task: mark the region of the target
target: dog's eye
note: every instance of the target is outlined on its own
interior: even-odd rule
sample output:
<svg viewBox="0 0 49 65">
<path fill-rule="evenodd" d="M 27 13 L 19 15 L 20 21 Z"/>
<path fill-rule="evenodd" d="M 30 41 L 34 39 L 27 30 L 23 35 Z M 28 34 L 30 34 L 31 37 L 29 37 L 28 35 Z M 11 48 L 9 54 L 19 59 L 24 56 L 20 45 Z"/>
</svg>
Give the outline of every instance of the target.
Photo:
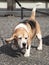
<svg viewBox="0 0 49 65">
<path fill-rule="evenodd" d="M 20 37 L 19 39 L 21 40 L 23 38 Z"/>
<path fill-rule="evenodd" d="M 27 37 L 24 38 L 27 39 Z"/>
</svg>

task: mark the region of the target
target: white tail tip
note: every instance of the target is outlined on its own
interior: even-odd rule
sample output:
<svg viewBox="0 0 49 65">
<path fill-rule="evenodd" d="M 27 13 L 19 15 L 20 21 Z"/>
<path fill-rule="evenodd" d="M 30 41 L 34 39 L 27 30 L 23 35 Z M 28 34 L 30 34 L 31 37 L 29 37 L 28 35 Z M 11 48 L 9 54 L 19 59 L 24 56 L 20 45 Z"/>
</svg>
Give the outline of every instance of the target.
<svg viewBox="0 0 49 65">
<path fill-rule="evenodd" d="M 37 7 L 40 5 L 42 5 L 42 3 L 40 2 L 38 3 L 34 6 L 32 11 L 34 11 L 35 12 Z"/>
<path fill-rule="evenodd" d="M 42 5 L 42 3 L 40 2 L 35 5 L 37 6 Z"/>
</svg>

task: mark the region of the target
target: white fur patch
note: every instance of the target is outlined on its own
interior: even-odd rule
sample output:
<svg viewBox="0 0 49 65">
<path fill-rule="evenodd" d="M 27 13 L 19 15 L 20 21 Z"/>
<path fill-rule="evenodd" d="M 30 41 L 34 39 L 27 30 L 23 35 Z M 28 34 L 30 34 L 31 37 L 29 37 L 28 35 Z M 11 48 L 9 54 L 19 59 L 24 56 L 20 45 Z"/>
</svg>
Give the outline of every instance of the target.
<svg viewBox="0 0 49 65">
<path fill-rule="evenodd" d="M 40 5 L 42 5 L 42 3 L 40 2 L 38 3 L 34 6 L 32 11 L 35 12 L 37 7 Z"/>
<path fill-rule="evenodd" d="M 42 40 L 41 38 L 40 43 L 37 49 L 40 50 L 42 50 Z"/>
<path fill-rule="evenodd" d="M 22 23 L 18 24 L 15 28 L 15 30 L 19 28 L 23 28 L 28 32 L 27 26 L 25 24 Z"/>
<path fill-rule="evenodd" d="M 37 35 L 38 39 L 42 39 L 42 35 L 38 33 Z"/>
</svg>

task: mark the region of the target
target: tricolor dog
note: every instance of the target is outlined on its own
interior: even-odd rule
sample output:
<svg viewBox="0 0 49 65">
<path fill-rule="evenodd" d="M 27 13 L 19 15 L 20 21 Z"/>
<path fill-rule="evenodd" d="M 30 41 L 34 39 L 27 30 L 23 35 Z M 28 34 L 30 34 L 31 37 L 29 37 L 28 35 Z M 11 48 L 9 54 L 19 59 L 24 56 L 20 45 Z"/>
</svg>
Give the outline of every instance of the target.
<svg viewBox="0 0 49 65">
<path fill-rule="evenodd" d="M 42 50 L 42 37 L 39 23 L 35 20 L 36 6 L 41 5 L 39 4 L 38 4 L 33 8 L 32 13 L 30 18 L 26 20 L 23 21 L 25 22 L 21 22 L 15 27 L 14 32 L 11 37 L 11 38 L 6 39 L 6 42 L 10 43 L 12 40 L 16 40 L 18 43 L 19 47 L 21 48 L 25 48 L 26 50 L 24 55 L 25 57 L 29 57 L 30 55 L 30 51 L 32 39 L 36 36 L 39 40 L 39 46 L 37 48 L 38 50 Z M 11 47 L 13 47 L 17 45 L 17 43 L 14 43 L 15 44 Z"/>
</svg>

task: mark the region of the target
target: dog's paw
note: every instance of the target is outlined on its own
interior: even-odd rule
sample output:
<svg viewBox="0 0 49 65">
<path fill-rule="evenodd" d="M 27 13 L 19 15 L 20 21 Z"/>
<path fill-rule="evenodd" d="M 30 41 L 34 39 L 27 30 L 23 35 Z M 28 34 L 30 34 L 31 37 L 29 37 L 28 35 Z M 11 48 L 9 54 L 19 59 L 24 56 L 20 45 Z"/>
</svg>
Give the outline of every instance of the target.
<svg viewBox="0 0 49 65">
<path fill-rule="evenodd" d="M 37 50 L 42 50 L 42 47 L 37 47 Z"/>
<path fill-rule="evenodd" d="M 31 55 L 29 53 L 25 53 L 24 56 L 25 57 L 29 57 Z"/>
</svg>

